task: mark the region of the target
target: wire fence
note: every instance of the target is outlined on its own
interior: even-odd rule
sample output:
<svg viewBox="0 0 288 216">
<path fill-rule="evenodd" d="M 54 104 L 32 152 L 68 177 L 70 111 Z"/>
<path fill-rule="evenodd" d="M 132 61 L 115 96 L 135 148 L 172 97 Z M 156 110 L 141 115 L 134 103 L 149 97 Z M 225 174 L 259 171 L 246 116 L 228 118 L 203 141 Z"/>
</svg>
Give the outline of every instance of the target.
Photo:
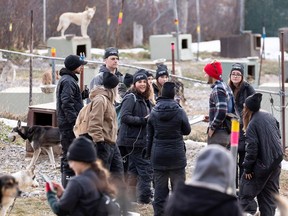
<svg viewBox="0 0 288 216">
<path fill-rule="evenodd" d="M 31 84 L 33 88 L 39 88 L 42 82 L 43 72 L 52 70 L 52 63 L 55 62 L 55 70 L 59 70 L 63 66 L 64 58 L 20 52 L 0 49 L 0 71 L 1 75 L 0 80 L 0 93 L 9 89 L 17 89 L 28 88 Z M 288 95 L 281 91 L 280 84 L 278 85 L 265 87 L 259 86 L 255 91 L 262 93 L 263 97 L 261 105 L 261 108 L 272 114 L 279 122 L 281 126 L 282 134 L 288 134 L 288 130 L 285 126 L 286 117 L 285 112 L 283 113 L 281 97 L 285 94 L 285 101 Z M 211 88 L 207 85 L 201 85 L 207 83 L 204 81 L 171 74 L 171 76 L 176 80 L 176 84 L 180 88 L 179 95 L 185 99 L 184 87 L 193 86 L 198 83 L 203 88 Z M 99 66 L 103 64 L 103 60 L 88 60 L 87 69 L 85 67 L 86 83 L 88 87 L 91 80 L 99 71 Z M 156 74 L 155 70 L 148 67 L 136 66 L 131 64 L 119 63 L 120 71 L 125 74 L 126 72 L 133 73 L 140 69 L 144 69 Z M 29 79 L 29 74 L 32 67 L 32 72 L 33 78 L 31 83 Z M 286 101 L 285 106 L 285 110 L 288 103 Z M 156 68 L 156 65 L 152 65 L 153 68 Z M 283 128 L 285 128 L 285 133 L 283 133 Z M 11 106 L 7 107 L 11 110 Z M 0 101 L 2 103 L 6 103 L 4 102 Z"/>
</svg>

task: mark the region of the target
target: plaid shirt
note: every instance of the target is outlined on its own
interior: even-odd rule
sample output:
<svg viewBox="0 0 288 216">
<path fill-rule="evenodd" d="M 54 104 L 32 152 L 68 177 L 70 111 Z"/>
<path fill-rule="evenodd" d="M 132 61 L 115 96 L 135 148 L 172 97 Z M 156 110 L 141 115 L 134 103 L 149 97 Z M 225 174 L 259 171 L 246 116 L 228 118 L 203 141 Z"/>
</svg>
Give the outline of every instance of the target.
<svg viewBox="0 0 288 216">
<path fill-rule="evenodd" d="M 212 90 L 209 100 L 209 127 L 213 130 L 217 129 L 218 128 L 226 128 L 223 124 L 224 121 L 226 116 L 227 110 L 228 92 L 232 90 L 222 81 L 224 80 L 218 80 L 211 86 Z"/>
</svg>

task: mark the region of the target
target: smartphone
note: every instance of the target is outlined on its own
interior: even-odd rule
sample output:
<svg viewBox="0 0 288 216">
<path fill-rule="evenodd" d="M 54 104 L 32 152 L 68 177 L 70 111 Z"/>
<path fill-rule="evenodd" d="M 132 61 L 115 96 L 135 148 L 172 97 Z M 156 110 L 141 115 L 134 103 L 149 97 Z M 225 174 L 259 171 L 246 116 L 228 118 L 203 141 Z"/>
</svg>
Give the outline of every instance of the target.
<svg viewBox="0 0 288 216">
<path fill-rule="evenodd" d="M 41 177 L 45 180 L 44 181 L 48 183 L 52 192 L 56 193 L 56 189 L 55 189 L 51 180 L 48 176 L 42 173 L 40 173 Z"/>
</svg>

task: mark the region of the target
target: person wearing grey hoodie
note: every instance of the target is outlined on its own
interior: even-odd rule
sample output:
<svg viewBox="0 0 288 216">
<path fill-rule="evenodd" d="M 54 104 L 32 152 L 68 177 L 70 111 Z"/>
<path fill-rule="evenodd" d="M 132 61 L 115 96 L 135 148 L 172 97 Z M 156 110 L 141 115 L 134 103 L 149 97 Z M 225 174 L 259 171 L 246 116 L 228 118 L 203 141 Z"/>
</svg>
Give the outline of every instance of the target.
<svg viewBox="0 0 288 216">
<path fill-rule="evenodd" d="M 223 147 L 212 143 L 200 151 L 196 161 L 195 167 L 191 181 L 187 184 L 179 183 L 167 202 L 165 210 L 165 215 L 168 216 L 213 216 L 242 216 L 243 214 L 236 197 L 232 192 L 233 181 L 235 161 L 234 161 L 231 153 Z"/>
</svg>

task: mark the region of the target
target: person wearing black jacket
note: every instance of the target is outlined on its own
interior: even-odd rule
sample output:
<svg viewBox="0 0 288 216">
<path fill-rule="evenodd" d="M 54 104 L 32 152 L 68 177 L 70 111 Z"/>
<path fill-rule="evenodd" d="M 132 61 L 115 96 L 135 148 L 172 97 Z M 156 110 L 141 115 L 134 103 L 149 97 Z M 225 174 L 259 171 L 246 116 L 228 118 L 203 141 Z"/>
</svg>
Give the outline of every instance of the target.
<svg viewBox="0 0 288 216">
<path fill-rule="evenodd" d="M 222 146 L 215 144 L 211 144 L 202 149 L 198 154 L 191 180 L 187 184 L 181 183 L 178 184 L 167 202 L 165 209 L 165 216 L 238 216 L 242 216 L 243 214 L 236 197 L 233 193 L 233 178 L 235 166 L 235 163 L 231 153 Z"/>
<path fill-rule="evenodd" d="M 174 100 L 175 92 L 175 83 L 171 82 L 165 82 L 162 89 L 162 95 L 158 98 L 155 106 L 152 111 L 148 120 L 147 131 L 147 148 L 145 158 L 151 158 L 151 162 L 153 170 L 154 177 L 155 191 L 153 205 L 155 216 L 162 216 L 164 212 L 164 204 L 169 194 L 168 181 L 170 180 L 173 191 L 175 186 L 179 182 L 185 182 L 185 168 L 187 164 L 185 142 L 184 144 L 183 135 L 188 135 L 191 131 L 191 129 L 187 115 L 180 105 Z"/>
<path fill-rule="evenodd" d="M 234 63 L 231 70 L 230 75 L 228 82 L 228 84 L 233 92 L 233 93 L 235 100 L 235 107 L 236 111 L 240 118 L 240 131 L 238 147 L 238 164 L 236 164 L 237 168 L 238 170 L 239 168 L 239 175 L 237 170 L 236 177 L 236 188 L 238 188 L 238 183 L 244 171 L 242 164 L 244 160 L 245 154 L 245 137 L 243 129 L 242 114 L 244 103 L 246 98 L 251 95 L 255 93 L 255 91 L 253 87 L 244 79 L 244 68 L 243 64 L 239 63 Z"/>
<path fill-rule="evenodd" d="M 56 93 L 57 100 L 56 103 L 57 121 L 58 125 L 61 135 L 62 155 L 61 162 L 61 177 L 62 185 L 65 187 L 69 178 L 74 175 L 73 170 L 69 167 L 67 159 L 67 152 L 70 145 L 75 137 L 73 130 L 78 114 L 83 107 L 83 103 L 80 88 L 78 85 L 78 78 L 75 74 L 79 74 L 83 71 L 84 65 L 88 63 L 80 59 L 80 57 L 76 55 L 70 55 L 65 58 L 64 65 L 65 63 L 65 67 L 60 70 L 61 77 L 58 83 Z"/>
<path fill-rule="evenodd" d="M 143 149 L 146 147 L 146 126 L 148 117 L 152 108 L 152 105 L 149 99 L 150 89 L 147 79 L 146 73 L 135 73 L 133 77 L 133 85 L 127 92 L 123 99 L 120 112 L 121 125 L 118 132 L 117 145 L 122 148 L 124 147 L 126 154 L 121 156 L 126 160 L 129 155 L 128 175 L 127 184 L 131 201 L 136 201 L 140 203 L 147 204 L 151 202 L 152 192 L 151 188 L 152 186 L 152 169 L 150 161 L 141 157 Z M 138 191 L 138 197 L 136 197 L 136 184 Z"/>
<path fill-rule="evenodd" d="M 243 113 L 243 128 L 246 134 L 246 152 L 243 164 L 244 172 L 240 180 L 239 201 L 244 211 L 254 215 L 257 209 L 257 204 L 255 200 L 256 196 L 261 216 L 271 216 L 275 214 L 276 204 L 275 195 L 279 193 L 279 182 L 281 170 L 281 162 L 283 158 L 283 151 L 281 145 L 281 137 L 279 127 L 279 122 L 270 113 L 260 110 L 262 95 L 261 93 L 256 93 L 246 98 Z"/>
</svg>

